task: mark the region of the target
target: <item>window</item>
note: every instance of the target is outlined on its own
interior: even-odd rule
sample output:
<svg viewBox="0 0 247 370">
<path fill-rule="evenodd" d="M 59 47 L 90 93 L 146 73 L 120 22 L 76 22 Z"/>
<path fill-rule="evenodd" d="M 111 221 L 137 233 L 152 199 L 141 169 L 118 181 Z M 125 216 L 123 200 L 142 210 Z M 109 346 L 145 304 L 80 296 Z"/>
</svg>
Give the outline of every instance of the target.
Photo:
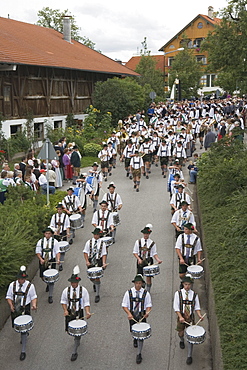
<svg viewBox="0 0 247 370">
<path fill-rule="evenodd" d="M 58 120 L 60 121 L 54 121 L 54 129 L 62 128 L 62 120 Z"/>
<path fill-rule="evenodd" d="M 202 29 L 203 27 L 203 23 L 201 22 L 200 21 L 197 25 L 198 30 L 199 29 Z"/>
<path fill-rule="evenodd" d="M 168 65 L 169 67 L 172 66 L 172 62 L 174 61 L 174 57 L 168 57 Z"/>
<path fill-rule="evenodd" d="M 194 40 L 194 42 L 193 47 L 196 48 L 200 48 L 201 46 L 201 44 L 203 40 L 203 38 L 198 38 Z"/>
<path fill-rule="evenodd" d="M 44 124 L 42 123 L 37 122 L 35 123 L 34 124 L 34 135 L 37 140 L 43 140 L 44 138 Z"/>
<path fill-rule="evenodd" d="M 197 55 L 196 58 L 197 62 L 201 62 L 203 64 L 207 64 L 207 58 L 203 55 Z"/>
<path fill-rule="evenodd" d="M 175 49 L 175 46 L 173 44 L 169 46 L 169 49 Z"/>
<path fill-rule="evenodd" d="M 10 132 L 11 136 L 14 136 L 18 133 L 22 131 L 22 125 L 14 125 L 10 126 Z"/>
</svg>

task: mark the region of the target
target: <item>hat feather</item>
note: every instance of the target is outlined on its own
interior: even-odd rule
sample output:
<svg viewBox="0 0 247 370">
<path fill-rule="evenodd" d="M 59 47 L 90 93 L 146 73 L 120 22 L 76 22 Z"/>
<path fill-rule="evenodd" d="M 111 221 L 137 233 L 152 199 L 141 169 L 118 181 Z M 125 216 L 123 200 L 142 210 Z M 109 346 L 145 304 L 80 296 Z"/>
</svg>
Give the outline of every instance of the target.
<svg viewBox="0 0 247 370">
<path fill-rule="evenodd" d="M 73 274 L 76 275 L 78 275 L 80 272 L 79 266 L 77 265 L 76 265 L 73 270 Z"/>
<path fill-rule="evenodd" d="M 21 272 L 26 271 L 26 268 L 23 264 L 20 268 L 20 271 L 23 271 Z"/>
</svg>

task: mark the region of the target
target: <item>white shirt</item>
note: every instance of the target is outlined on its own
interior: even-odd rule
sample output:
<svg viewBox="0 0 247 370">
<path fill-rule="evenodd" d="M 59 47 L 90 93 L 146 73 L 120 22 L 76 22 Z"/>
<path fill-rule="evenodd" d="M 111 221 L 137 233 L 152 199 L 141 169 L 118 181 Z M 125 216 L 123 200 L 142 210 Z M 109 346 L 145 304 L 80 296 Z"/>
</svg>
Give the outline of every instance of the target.
<svg viewBox="0 0 247 370">
<path fill-rule="evenodd" d="M 108 210 L 112 211 L 113 210 L 118 209 L 118 206 L 121 205 L 122 205 L 122 200 L 119 194 L 118 194 L 114 192 L 113 194 L 109 193 L 105 193 L 102 199 L 108 202 Z"/>
<path fill-rule="evenodd" d="M 127 145 L 124 149 L 123 152 L 123 156 L 126 158 L 130 158 L 134 155 L 136 148 L 134 144 L 130 145 L 132 146 Z"/>
<path fill-rule="evenodd" d="M 127 307 L 129 310 L 130 308 L 130 304 L 129 291 L 126 291 L 124 295 L 122 303 L 122 307 Z M 152 306 L 151 296 L 149 292 L 147 292 L 146 295 L 144 303 L 144 310 L 149 307 L 153 307 Z M 132 287 L 131 289 L 133 298 L 136 298 L 136 291 L 135 287 Z M 140 292 L 139 297 L 140 298 L 142 297 L 144 290 L 142 287 L 139 291 Z M 139 311 L 141 311 L 141 303 L 139 306 Z M 135 306 L 135 305 L 136 304 L 132 305 Z"/>
<path fill-rule="evenodd" d="M 93 257 L 90 255 L 90 241 L 92 241 L 92 252 L 93 254 L 94 246 L 95 242 L 97 241 L 97 251 L 96 259 L 98 259 L 105 255 L 107 255 L 106 246 L 105 242 L 100 238 L 97 240 L 93 237 L 93 238 L 87 241 L 84 248 L 83 253 L 84 253 L 88 254 L 89 258 Z M 102 241 L 103 242 L 102 246 L 102 250 L 100 256 L 99 253 L 101 245 Z"/>
<path fill-rule="evenodd" d="M 112 213 L 107 210 L 104 213 L 104 220 L 105 218 L 103 229 L 109 228 L 112 224 L 112 226 L 114 225 L 113 221 L 113 217 Z M 92 220 L 92 224 L 96 224 L 97 226 L 101 226 L 101 220 L 98 219 L 102 217 L 102 211 L 101 209 L 95 212 L 94 212 Z M 108 220 L 107 221 L 107 226 L 106 223 L 106 219 L 109 212 Z M 99 218 L 98 217 L 98 213 L 99 214 Z"/>
<path fill-rule="evenodd" d="M 86 288 L 82 287 L 82 295 L 81 302 L 76 302 L 76 311 L 80 310 L 79 309 L 79 303 L 81 303 L 81 307 L 83 308 L 87 306 L 90 306 L 90 303 L 89 294 Z M 68 306 L 69 306 L 68 295 L 68 287 L 64 289 L 62 293 L 60 302 L 61 304 L 65 304 Z M 76 289 L 76 297 L 79 298 L 80 296 L 80 286 L 79 283 Z M 73 296 L 73 288 L 71 285 L 70 290 L 70 297 L 72 300 Z M 70 309 L 71 309 L 72 305 L 72 302 L 70 302 L 70 307 L 67 308 Z"/>
<path fill-rule="evenodd" d="M 180 312 L 180 306 L 179 293 L 180 292 L 176 291 L 174 297 L 173 307 L 175 312 Z M 198 294 L 196 294 L 195 301 L 195 305 L 194 309 L 195 311 L 200 310 L 200 305 L 199 301 Z M 194 291 L 190 289 L 188 292 L 188 300 L 193 301 Z M 184 301 L 186 298 L 186 290 L 183 288 L 181 291 L 183 299 Z M 185 304 L 183 304 L 183 313 L 185 309 Z M 191 310 L 191 305 L 189 305 L 190 309 L 190 314 L 192 313 Z"/>
<path fill-rule="evenodd" d="M 26 305 L 28 305 L 32 300 L 37 298 L 37 296 L 35 288 L 33 284 L 31 284 L 26 299 Z M 14 282 L 12 282 L 9 286 L 7 291 L 6 298 L 7 299 L 9 299 L 14 300 L 14 296 L 13 291 Z M 21 290 L 24 294 L 29 283 L 28 279 L 27 281 L 26 279 L 21 288 Z M 19 289 L 19 283 L 17 279 L 16 282 L 16 293 Z M 23 302 L 24 296 L 22 296 L 21 303 L 22 306 Z M 17 294 L 15 297 L 16 300 L 17 296 Z"/>
<path fill-rule="evenodd" d="M 184 211 L 182 209 L 178 209 L 180 210 L 175 211 L 172 217 L 171 222 L 172 223 L 176 223 L 176 225 L 180 227 L 182 225 L 183 221 L 186 221 L 186 223 L 192 223 L 194 226 L 195 228 L 196 224 L 195 219 L 193 213 L 187 209 L 188 210 Z"/>
<path fill-rule="evenodd" d="M 47 184 L 47 178 L 46 177 L 42 172 L 38 180 L 39 181 L 39 185 L 41 186 Z"/>
<path fill-rule="evenodd" d="M 70 228 L 70 221 L 68 215 L 67 215 L 64 213 L 63 212 L 60 216 L 61 227 L 60 228 L 60 232 L 65 231 L 66 231 L 67 228 Z M 58 229 L 59 214 L 57 213 L 53 215 L 50 222 L 50 227 L 53 229 Z M 62 223 L 63 225 L 63 230 L 62 227 Z"/>
<path fill-rule="evenodd" d="M 176 242 L 175 249 L 180 249 L 181 255 L 182 253 L 182 237 L 184 234 L 184 243 L 187 244 L 188 236 L 188 235 L 184 233 L 179 235 Z M 200 251 L 202 251 L 201 242 L 199 236 L 195 246 L 193 255 L 195 255 Z M 196 238 L 197 237 L 196 234 L 192 233 L 191 235 L 190 233 L 190 245 L 193 245 Z M 192 257 L 192 248 L 189 248 L 189 257 Z M 185 246 L 184 248 L 184 253 L 183 257 L 185 257 L 187 248 Z"/>
<path fill-rule="evenodd" d="M 99 184 L 101 181 L 102 183 L 103 177 L 101 173 L 101 171 L 97 171 L 89 170 L 90 177 L 91 176 L 93 176 L 97 178 Z"/>
<path fill-rule="evenodd" d="M 98 157 L 101 161 L 109 161 L 112 156 L 112 155 L 108 149 L 109 148 L 105 149 L 107 150 L 103 149 L 99 152 Z"/>
<path fill-rule="evenodd" d="M 154 241 L 149 238 L 146 240 L 142 237 L 141 240 L 141 247 L 143 247 L 146 241 L 147 249 L 148 248 L 150 247 L 150 246 L 153 242 Z M 138 254 L 139 257 L 139 240 L 140 239 L 136 240 L 133 251 L 133 254 Z M 156 244 L 155 242 L 150 251 L 150 257 L 154 257 L 152 256 L 157 255 L 157 249 Z M 143 251 L 141 251 L 141 258 L 143 255 Z M 147 257 L 148 253 L 148 251 L 146 254 Z"/>
<path fill-rule="evenodd" d="M 186 193 L 184 191 L 181 193 L 174 193 L 171 198 L 170 203 L 171 206 L 172 204 L 177 208 L 179 207 L 180 203 L 180 202 L 185 201 L 190 205 L 191 201 L 190 200 L 190 196 Z"/>
<path fill-rule="evenodd" d="M 131 158 L 130 165 L 133 169 L 139 169 L 144 166 L 143 160 L 142 158 L 138 156 L 135 156 Z"/>
<path fill-rule="evenodd" d="M 38 254 L 38 253 L 41 255 L 42 259 L 45 255 L 44 249 L 48 249 L 49 247 L 51 250 L 52 245 L 52 241 L 53 237 L 52 237 L 48 239 L 44 238 L 40 239 L 37 244 L 36 247 L 35 253 Z M 49 260 L 56 257 L 57 254 L 60 253 L 60 250 L 58 241 L 55 238 L 54 240 L 54 246 L 52 252 L 54 253 L 49 252 Z M 42 250 L 41 245 L 42 239 L 44 240 L 43 245 L 43 256 L 42 254 Z"/>
<path fill-rule="evenodd" d="M 77 210 L 81 205 L 81 203 L 79 199 L 76 195 L 72 194 L 71 196 L 68 195 L 64 197 L 63 201 L 62 199 L 62 204 L 68 211 L 73 212 Z"/>
</svg>

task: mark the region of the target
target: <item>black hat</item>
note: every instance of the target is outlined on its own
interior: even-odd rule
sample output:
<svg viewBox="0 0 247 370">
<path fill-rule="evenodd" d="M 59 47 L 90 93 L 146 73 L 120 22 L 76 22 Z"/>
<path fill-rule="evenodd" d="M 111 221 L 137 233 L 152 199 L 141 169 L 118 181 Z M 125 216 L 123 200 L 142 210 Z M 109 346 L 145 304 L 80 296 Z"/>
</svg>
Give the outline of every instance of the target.
<svg viewBox="0 0 247 370">
<path fill-rule="evenodd" d="M 19 271 L 16 276 L 17 279 L 24 279 L 28 278 L 28 275 L 26 273 L 26 268 L 25 266 L 21 266 Z"/>
<path fill-rule="evenodd" d="M 175 177 L 179 177 L 180 179 L 180 174 L 178 173 L 176 173 L 172 176 Z"/>
<path fill-rule="evenodd" d="M 72 187 L 70 187 L 66 190 L 69 191 L 73 191 L 74 193 L 74 188 Z"/>
<path fill-rule="evenodd" d="M 188 276 L 184 276 L 182 280 L 182 284 L 184 282 L 188 282 L 192 284 L 194 281 L 191 277 L 192 276 L 186 275 Z"/>
<path fill-rule="evenodd" d="M 98 226 L 98 227 L 95 228 L 94 231 L 91 232 L 95 235 L 99 235 L 103 234 L 103 232 L 102 228 Z"/>
<path fill-rule="evenodd" d="M 61 203 L 57 203 L 59 204 L 55 207 L 58 208 L 63 208 L 63 204 Z"/>
<path fill-rule="evenodd" d="M 140 281 L 144 283 L 145 283 L 145 280 L 144 280 L 142 275 L 141 274 L 137 274 L 133 280 L 132 281 L 133 283 L 136 282 Z"/>
<path fill-rule="evenodd" d="M 98 204 L 102 205 L 100 204 L 107 204 L 108 206 L 108 202 L 104 200 L 103 200 Z"/>
<path fill-rule="evenodd" d="M 141 233 L 146 234 L 150 234 L 152 231 L 152 225 L 151 224 L 147 224 L 143 229 L 142 231 L 141 229 Z"/>
<path fill-rule="evenodd" d="M 111 182 L 108 187 L 108 189 L 111 187 L 116 188 L 115 184 L 113 183 L 115 182 Z"/>
<path fill-rule="evenodd" d="M 94 162 L 92 166 L 92 167 L 97 166 L 98 167 L 99 166 L 97 162 Z"/>
<path fill-rule="evenodd" d="M 54 234 L 54 231 L 50 228 L 52 227 L 48 227 L 44 229 L 43 232 L 43 233 L 48 232 L 52 232 L 50 233 Z"/>
<path fill-rule="evenodd" d="M 78 149 L 78 147 L 79 146 L 75 145 L 74 144 L 73 149 Z"/>
<path fill-rule="evenodd" d="M 186 205 L 188 205 L 188 202 L 186 201 L 182 201 L 181 204 L 181 206 Z"/>
<path fill-rule="evenodd" d="M 77 275 L 80 273 L 79 267 L 78 265 L 74 267 L 73 272 L 71 276 L 68 280 L 70 282 L 75 282 L 80 283 L 78 282 L 82 279 Z"/>
<path fill-rule="evenodd" d="M 186 228 L 190 230 L 194 230 L 194 225 L 191 223 L 187 223 L 183 225 L 185 229 Z"/>
</svg>

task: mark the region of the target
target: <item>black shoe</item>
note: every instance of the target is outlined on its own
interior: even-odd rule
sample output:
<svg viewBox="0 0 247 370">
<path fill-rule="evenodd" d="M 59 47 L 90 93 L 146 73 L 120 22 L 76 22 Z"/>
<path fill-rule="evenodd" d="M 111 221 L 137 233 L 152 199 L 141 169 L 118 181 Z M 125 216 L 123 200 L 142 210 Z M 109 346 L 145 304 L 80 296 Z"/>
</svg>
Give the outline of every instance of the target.
<svg viewBox="0 0 247 370">
<path fill-rule="evenodd" d="M 94 283 L 93 286 L 93 291 L 96 292 L 96 287 Z"/>
<path fill-rule="evenodd" d="M 134 185 L 134 189 L 136 189 L 136 185 Z"/>
<path fill-rule="evenodd" d="M 130 175 L 129 178 L 131 181 L 133 179 L 132 175 Z"/>
<path fill-rule="evenodd" d="M 149 177 L 150 176 L 146 175 L 146 179 L 149 179 Z"/>
<path fill-rule="evenodd" d="M 183 349 L 185 348 L 185 344 L 184 341 L 180 341 L 180 348 Z"/>
<path fill-rule="evenodd" d="M 25 352 L 21 352 L 20 357 L 20 361 L 21 361 L 25 360 L 26 356 L 26 353 Z"/>
<path fill-rule="evenodd" d="M 111 176 L 113 174 L 110 173 L 107 175 Z"/>
<path fill-rule="evenodd" d="M 59 267 L 59 271 L 63 271 L 63 266 L 61 264 Z"/>
<path fill-rule="evenodd" d="M 158 167 L 158 164 L 155 164 L 156 167 Z"/>
<path fill-rule="evenodd" d="M 139 364 L 142 362 L 142 358 L 141 354 L 138 354 L 136 358 L 136 363 Z"/>
<path fill-rule="evenodd" d="M 162 175 L 163 177 L 164 173 L 162 170 Z"/>
<path fill-rule="evenodd" d="M 129 172 L 127 172 L 126 175 L 126 177 L 129 177 Z"/>
<path fill-rule="evenodd" d="M 139 192 L 139 188 L 138 189 L 137 187 L 136 192 Z"/>
<path fill-rule="evenodd" d="M 69 242 L 70 246 L 71 245 L 73 244 L 73 240 L 72 238 Z"/>
<path fill-rule="evenodd" d="M 49 285 L 47 284 L 45 291 L 45 292 L 49 292 Z"/>
<path fill-rule="evenodd" d="M 77 359 L 78 355 L 77 353 L 73 353 L 71 357 L 71 361 L 75 361 Z"/>
<path fill-rule="evenodd" d="M 107 177 L 105 177 L 104 181 L 106 182 L 107 181 Z"/>
<path fill-rule="evenodd" d="M 166 175 L 163 175 L 163 178 L 166 178 Z"/>
<path fill-rule="evenodd" d="M 100 300 L 100 296 L 96 296 L 95 299 L 95 303 L 98 303 Z"/>
<path fill-rule="evenodd" d="M 138 346 L 137 339 L 134 339 L 133 341 L 133 345 L 136 349 Z"/>
<path fill-rule="evenodd" d="M 192 360 L 193 362 L 192 357 L 188 357 L 186 361 L 187 366 L 188 365 L 192 364 Z"/>
<path fill-rule="evenodd" d="M 52 297 L 48 297 L 48 301 L 51 305 L 53 302 L 53 298 Z"/>
</svg>

